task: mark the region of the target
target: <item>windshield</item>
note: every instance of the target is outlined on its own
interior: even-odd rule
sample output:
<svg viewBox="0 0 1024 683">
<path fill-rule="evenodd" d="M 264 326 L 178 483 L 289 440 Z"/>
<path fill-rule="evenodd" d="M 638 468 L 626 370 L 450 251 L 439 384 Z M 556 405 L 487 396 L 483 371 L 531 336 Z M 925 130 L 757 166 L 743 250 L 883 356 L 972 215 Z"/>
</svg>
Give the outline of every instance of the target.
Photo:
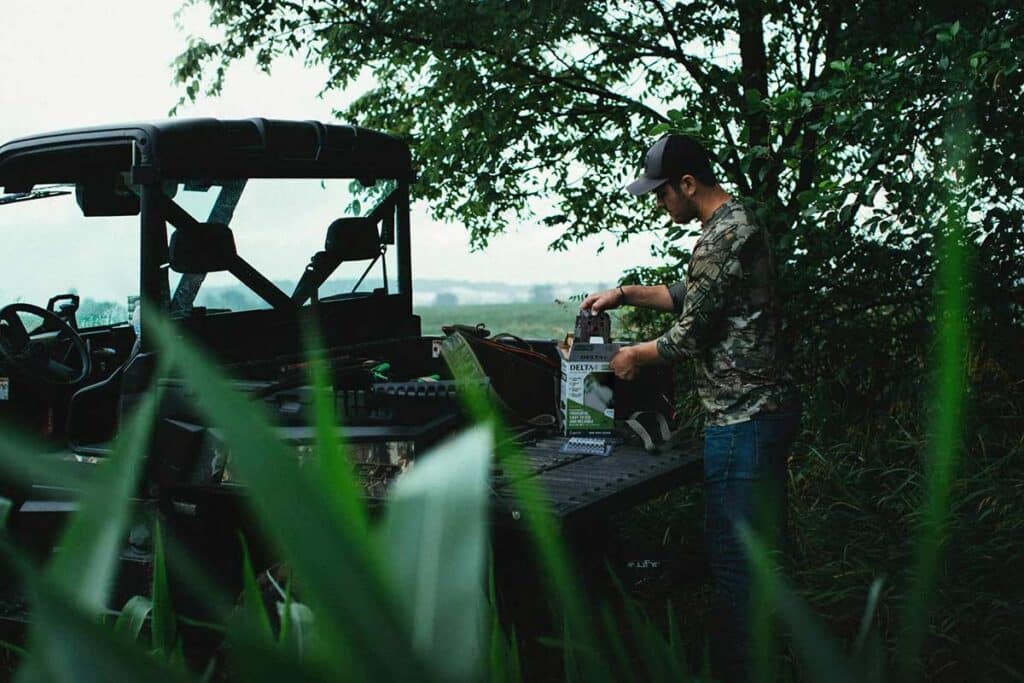
<svg viewBox="0 0 1024 683">
<path fill-rule="evenodd" d="M 397 254 L 392 243 L 395 181 L 381 180 L 367 187 L 352 179 L 259 179 L 204 181 L 193 180 L 165 183 L 164 194 L 194 223 L 223 223 L 230 228 L 238 256 L 288 297 L 292 296 L 316 253 L 324 251 L 329 226 L 339 218 L 373 217 L 376 233 L 373 244 L 351 259 L 320 260 L 330 266 L 310 290 L 321 298 L 369 294 L 377 290 L 398 291 Z M 21 301 L 45 307 L 50 298 L 60 294 L 78 294 L 81 298 L 77 322 L 83 328 L 127 322 L 139 294 L 140 220 L 138 215 L 85 217 L 77 201 L 75 184 L 36 186 L 31 192 L 0 194 L 0 224 L 5 256 L 0 273 L 0 306 Z M 168 268 L 170 291 L 179 314 L 194 307 L 236 311 L 271 307 L 267 300 L 229 271 L 184 275 Z M 173 236 L 181 215 L 168 217 L 168 236 Z M 353 233 L 344 230 L 339 235 L 344 244 Z M 308 303 L 308 296 L 296 303 Z"/>
<path fill-rule="evenodd" d="M 113 216 L 85 217 L 76 201 L 74 185 L 55 185 L 35 188 L 32 193 L 0 195 L 0 239 L 3 245 L 3 261 L 0 267 L 0 306 L 18 302 L 45 307 L 50 298 L 60 294 L 78 294 L 81 298 L 77 316 L 79 326 L 85 328 L 128 321 L 129 298 L 137 295 L 139 287 L 139 220 L 137 216 Z"/>
<path fill-rule="evenodd" d="M 197 222 L 226 224 L 231 230 L 238 256 L 290 298 L 315 255 L 325 250 L 329 226 L 340 218 L 376 217 L 375 234 L 373 252 L 357 255 L 370 258 L 342 259 L 330 273 L 317 292 L 321 299 L 334 296 L 372 292 L 386 287 L 390 292 L 397 291 L 397 261 L 394 248 L 389 245 L 386 225 L 392 225 L 394 210 L 389 203 L 397 184 L 392 181 L 379 181 L 368 188 L 351 179 L 242 179 L 216 182 L 184 181 L 165 187 L 165 195 Z M 233 311 L 268 308 L 271 304 L 247 282 L 240 281 L 238 272 L 224 271 L 185 275 L 170 271 L 170 286 L 173 312 L 182 312 L 191 307 Z M 169 241 L 181 222 L 169 216 Z"/>
</svg>

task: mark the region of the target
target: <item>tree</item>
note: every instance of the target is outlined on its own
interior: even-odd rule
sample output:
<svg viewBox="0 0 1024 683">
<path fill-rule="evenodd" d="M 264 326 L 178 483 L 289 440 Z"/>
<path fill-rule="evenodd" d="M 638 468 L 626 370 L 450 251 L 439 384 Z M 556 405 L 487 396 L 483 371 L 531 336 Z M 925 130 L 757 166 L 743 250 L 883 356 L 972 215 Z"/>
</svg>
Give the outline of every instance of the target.
<svg viewBox="0 0 1024 683">
<path fill-rule="evenodd" d="M 550 303 L 555 300 L 554 287 L 549 284 L 538 284 L 540 285 L 535 285 L 530 288 L 530 301 L 538 303 Z"/>
<path fill-rule="evenodd" d="M 395 133 L 409 140 L 422 170 L 415 191 L 440 219 L 463 221 L 478 248 L 513 221 L 535 219 L 563 230 L 555 249 L 597 232 L 621 240 L 642 231 L 665 227 L 651 202 L 638 202 L 621 190 L 653 136 L 673 128 L 702 138 L 714 152 L 727 187 L 758 200 L 777 242 L 796 330 L 826 320 L 818 339 L 864 332 L 864 315 L 882 311 L 893 328 L 893 345 L 906 348 L 929 304 L 936 238 L 949 202 L 967 198 L 973 205 L 963 239 L 980 248 L 978 293 L 989 293 L 992 312 L 1024 278 L 1020 260 L 1006 257 L 1024 247 L 1024 159 L 1004 151 L 1021 148 L 1023 13 L 1018 2 L 986 0 L 970 16 L 957 19 L 950 4 L 936 0 L 917 2 L 823 0 L 704 2 L 545 0 L 308 0 L 208 0 L 219 39 L 192 38 L 175 65 L 187 99 L 220 92 L 227 64 L 251 54 L 268 71 L 278 54 L 298 54 L 331 70 L 324 90 L 343 89 L 369 70 L 378 84 L 338 117 Z M 678 240 L 696 229 L 669 225 L 663 251 L 669 270 L 633 273 L 632 278 L 673 276 L 688 259 Z M 947 162 L 952 134 L 969 152 L 967 165 L 953 170 Z"/>
<path fill-rule="evenodd" d="M 440 292 L 435 295 L 434 304 L 436 306 L 453 307 L 458 305 L 458 298 L 456 294 L 452 292 Z"/>
</svg>

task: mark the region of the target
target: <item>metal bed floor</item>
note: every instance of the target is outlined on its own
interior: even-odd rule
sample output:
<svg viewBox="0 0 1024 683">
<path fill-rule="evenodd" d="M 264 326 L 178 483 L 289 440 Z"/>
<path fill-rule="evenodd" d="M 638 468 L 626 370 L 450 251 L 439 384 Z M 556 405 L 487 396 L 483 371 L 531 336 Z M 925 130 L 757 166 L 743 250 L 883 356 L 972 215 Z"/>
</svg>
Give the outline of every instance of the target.
<svg viewBox="0 0 1024 683">
<path fill-rule="evenodd" d="M 642 447 L 630 444 L 619 444 L 609 456 L 569 454 L 560 453 L 566 438 L 545 438 L 522 447 L 526 467 L 525 478 L 531 479 L 537 484 L 555 516 L 567 523 L 629 507 L 683 484 L 701 481 L 703 455 L 698 446 L 670 449 L 654 454 L 647 453 Z M 493 489 L 494 511 L 498 522 L 516 524 L 521 518 L 520 506 L 512 478 L 500 470 L 494 476 Z"/>
</svg>

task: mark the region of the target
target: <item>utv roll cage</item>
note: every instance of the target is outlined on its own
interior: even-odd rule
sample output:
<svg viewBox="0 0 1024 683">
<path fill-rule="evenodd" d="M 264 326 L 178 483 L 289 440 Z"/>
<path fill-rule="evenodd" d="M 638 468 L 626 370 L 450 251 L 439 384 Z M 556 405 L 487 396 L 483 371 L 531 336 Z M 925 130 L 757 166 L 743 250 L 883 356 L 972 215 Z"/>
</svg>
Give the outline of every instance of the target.
<svg viewBox="0 0 1024 683">
<path fill-rule="evenodd" d="M 203 119 L 117 125 L 61 131 L 19 139 L 0 147 L 0 185 L 8 195 L 32 193 L 37 186 L 73 183 L 84 215 L 140 215 L 140 295 L 171 316 L 186 309 L 205 273 L 226 269 L 276 310 L 285 313 L 316 297 L 316 289 L 342 260 L 371 259 L 376 255 L 375 226 L 380 224 L 380 239 L 394 243 L 398 253 L 397 292 L 388 292 L 390 313 L 412 319 L 409 198 L 409 185 L 415 177 L 408 145 L 394 137 L 359 127 L 255 118 L 246 120 Z M 396 189 L 367 217 L 333 225 L 327 241 L 339 246 L 319 253 L 293 294 L 285 294 L 236 252 L 230 230 L 218 222 L 203 222 L 185 212 L 164 190 L 168 183 L 199 178 L 218 180 L 257 178 L 352 178 L 369 187 L 382 180 L 393 181 Z M 185 274 L 173 295 L 168 288 L 168 267 Z M 147 344 L 145 308 L 142 310 L 142 339 Z"/>
</svg>

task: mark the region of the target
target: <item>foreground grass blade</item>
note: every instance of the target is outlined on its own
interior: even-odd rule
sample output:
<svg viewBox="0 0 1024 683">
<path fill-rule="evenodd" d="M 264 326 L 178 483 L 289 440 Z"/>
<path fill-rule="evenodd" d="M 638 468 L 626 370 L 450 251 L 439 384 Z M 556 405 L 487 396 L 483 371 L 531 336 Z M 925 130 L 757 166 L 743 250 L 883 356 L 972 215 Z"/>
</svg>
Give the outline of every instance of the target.
<svg viewBox="0 0 1024 683">
<path fill-rule="evenodd" d="M 332 502 L 337 506 L 340 520 L 351 524 L 355 535 L 365 534 L 369 527 L 367 511 L 363 501 L 363 493 L 353 470 L 352 462 L 346 451 L 345 444 L 338 436 L 339 424 L 335 409 L 335 393 L 331 383 L 328 365 L 322 353 L 323 346 L 312 318 L 307 318 L 304 328 L 304 338 L 306 342 L 306 355 L 309 371 L 309 378 L 313 388 L 313 415 L 316 437 L 317 458 L 326 484 L 325 488 Z"/>
<path fill-rule="evenodd" d="M 184 682 L 190 679 L 179 670 L 174 670 L 150 656 L 145 650 L 102 621 L 75 596 L 69 593 L 60 585 L 54 583 L 16 548 L 4 539 L 0 539 L 0 550 L 25 587 L 33 605 L 31 642 L 28 655 L 18 673 L 18 681 L 59 681 L 95 683 L 114 681 L 155 681 Z"/>
<path fill-rule="evenodd" d="M 129 599 L 122 609 L 115 622 L 114 631 L 126 635 L 132 642 L 137 639 L 153 607 L 152 602 L 147 596 L 137 595 Z"/>
<path fill-rule="evenodd" d="M 852 653 L 854 658 L 859 658 L 862 654 L 874 621 L 874 616 L 878 606 L 884 584 L 884 579 L 878 578 L 873 581 L 869 591 L 868 598 L 862 618 L 857 637 L 854 644 Z"/>
<path fill-rule="evenodd" d="M 156 522 L 154 530 L 154 557 L 151 593 L 152 597 L 152 649 L 162 654 L 165 658 L 169 658 L 174 651 L 177 640 L 177 623 L 176 616 L 171 603 L 171 598 L 167 572 L 167 562 L 162 531 L 160 524 Z"/>
<path fill-rule="evenodd" d="M 632 634 L 640 661 L 647 670 L 647 677 L 651 680 L 678 680 L 682 678 L 681 663 L 671 645 L 654 626 L 649 618 L 628 594 L 625 588 L 609 566 L 607 567 L 608 575 L 622 602 L 622 608 L 628 627 L 627 632 Z M 612 652 L 623 649 L 621 645 L 614 642 L 619 636 L 611 631 L 608 635 Z"/>
<path fill-rule="evenodd" d="M 485 603 L 485 572 L 487 549 L 489 477 L 493 443 L 489 429 L 480 425 L 442 444 L 430 453 L 418 457 L 415 465 L 392 486 L 380 536 L 381 548 L 390 551 L 390 567 L 397 596 L 401 596 L 415 649 L 442 680 L 463 681 L 479 678 L 482 668 Z"/>
<path fill-rule="evenodd" d="M 289 651 L 302 661 L 305 652 L 324 645 L 316 641 L 316 619 L 311 609 L 306 605 L 294 600 L 290 580 L 285 589 L 284 601 L 276 603 L 279 619 L 281 624 L 277 642 L 279 648 Z"/>
<path fill-rule="evenodd" d="M 255 632 L 259 638 L 265 639 L 268 644 L 273 641 L 273 636 L 270 621 L 263 603 L 262 595 L 253 569 L 247 544 L 244 537 L 240 537 L 242 552 L 243 592 L 242 596 L 244 612 L 249 625 Z"/>
<path fill-rule="evenodd" d="M 824 626 L 813 614 L 807 606 L 784 582 L 772 561 L 769 552 L 748 525 L 740 523 L 736 528 L 748 556 L 752 572 L 763 587 L 764 596 L 775 608 L 792 633 L 795 646 L 802 660 L 807 666 L 812 680 L 824 683 L 854 683 L 855 679 L 847 666 L 845 658 L 837 644 L 828 636 Z"/>
<path fill-rule="evenodd" d="M 937 327 L 936 373 L 926 471 L 926 489 L 921 511 L 922 516 L 913 569 L 913 578 L 904 612 L 897 659 L 899 680 L 909 681 L 917 679 L 920 666 L 919 658 L 934 598 L 934 590 L 941 549 L 950 512 L 953 483 L 963 439 L 964 401 L 966 388 L 965 363 L 967 348 L 967 300 L 965 279 L 966 261 L 963 231 L 971 198 L 962 191 L 951 190 L 947 198 L 944 223 L 937 234 L 938 260 L 936 313 Z M 966 162 L 969 140 L 957 124 L 946 133 L 947 169 L 943 182 L 950 187 L 967 187 L 965 180 L 971 170 Z"/>
<path fill-rule="evenodd" d="M 249 629 L 242 629 L 232 632 L 230 643 L 231 647 L 230 656 L 232 679 L 249 683 L 263 681 L 270 683 L 280 683 L 284 681 L 291 683 L 321 683 L 332 680 L 353 680 L 352 671 L 340 673 L 308 659 L 299 659 L 295 653 L 284 649 L 268 646 L 266 640 Z"/>
<path fill-rule="evenodd" d="M 259 525 L 301 578 L 304 598 L 314 605 L 329 642 L 337 640 L 342 645 L 325 654 L 335 655 L 335 666 L 354 679 L 359 671 L 363 677 L 392 680 L 422 680 L 423 670 L 411 648 L 379 560 L 369 539 L 353 533 L 353 520 L 341 520 L 325 484 L 308 471 L 301 471 L 294 451 L 280 441 L 261 406 L 252 403 L 230 387 L 219 369 L 187 341 L 176 337 L 166 321 L 158 321 L 153 325 L 160 348 L 176 347 L 180 373 L 196 393 L 197 405 L 220 430 L 230 451 L 231 464 L 248 488 L 247 497 Z M 340 661 L 338 653 L 348 651 L 347 644 L 362 657 Z"/>
<path fill-rule="evenodd" d="M 566 661 L 574 666 L 578 660 L 586 669 L 586 677 L 590 680 L 602 680 L 608 677 L 608 670 L 603 663 L 596 661 L 592 653 L 599 651 L 588 611 L 580 598 L 579 584 L 557 522 L 535 480 L 531 476 L 525 461 L 504 425 L 502 419 L 482 388 L 475 383 L 480 379 L 471 363 L 461 363 L 457 359 L 451 369 L 455 378 L 466 381 L 459 393 L 467 412 L 476 423 L 490 425 L 494 435 L 497 459 L 507 476 L 521 509 L 522 517 L 537 550 L 542 575 L 553 598 L 552 606 L 567 630 L 561 637 L 566 646 L 581 648 L 580 659 L 567 656 Z"/>
<path fill-rule="evenodd" d="M 494 570 L 493 548 L 488 561 L 488 591 L 487 618 L 490 623 L 489 657 L 488 668 L 486 678 L 494 683 L 520 683 L 522 679 L 521 666 L 518 649 L 518 643 L 514 625 L 510 627 L 510 631 L 507 635 L 498 614 L 496 586 Z"/>
<path fill-rule="evenodd" d="M 74 603 L 59 591 L 51 588 L 38 593 L 34 615 L 38 637 L 34 639 L 32 655 L 39 669 L 49 674 L 49 680 L 63 681 L 108 683 L 112 681 L 184 681 L 188 679 L 183 672 L 161 664 L 141 648 L 119 637 L 109 628 L 97 621 L 88 613 L 73 607 Z"/>
<path fill-rule="evenodd" d="M 213 621 L 223 624 L 228 618 L 235 606 L 236 595 L 227 596 L 221 586 L 217 585 L 205 569 L 192 556 L 191 551 L 171 534 L 162 535 L 162 544 L 166 550 L 167 566 L 170 575 L 174 577 L 177 586 L 184 588 L 202 607 L 201 621 Z"/>
<path fill-rule="evenodd" d="M 54 446 L 24 435 L 16 428 L 0 423 L 0 474 L 4 483 L 4 489 L 1 493 L 7 494 L 11 485 L 25 487 L 33 485 L 45 485 L 73 489 L 81 485 L 82 481 L 73 464 L 63 460 L 54 451 Z"/>
<path fill-rule="evenodd" d="M 95 468 L 93 480 L 87 483 L 79 500 L 79 510 L 71 519 L 58 544 L 59 550 L 46 570 L 49 580 L 63 588 L 86 608 L 98 615 L 104 608 L 118 568 L 119 557 L 131 515 L 131 498 L 136 491 L 145 460 L 146 446 L 159 398 L 157 390 L 149 390 L 115 442 L 113 452 L 108 461 Z M 155 377 L 162 376 L 173 359 L 173 352 L 167 352 L 162 355 Z"/>
</svg>

